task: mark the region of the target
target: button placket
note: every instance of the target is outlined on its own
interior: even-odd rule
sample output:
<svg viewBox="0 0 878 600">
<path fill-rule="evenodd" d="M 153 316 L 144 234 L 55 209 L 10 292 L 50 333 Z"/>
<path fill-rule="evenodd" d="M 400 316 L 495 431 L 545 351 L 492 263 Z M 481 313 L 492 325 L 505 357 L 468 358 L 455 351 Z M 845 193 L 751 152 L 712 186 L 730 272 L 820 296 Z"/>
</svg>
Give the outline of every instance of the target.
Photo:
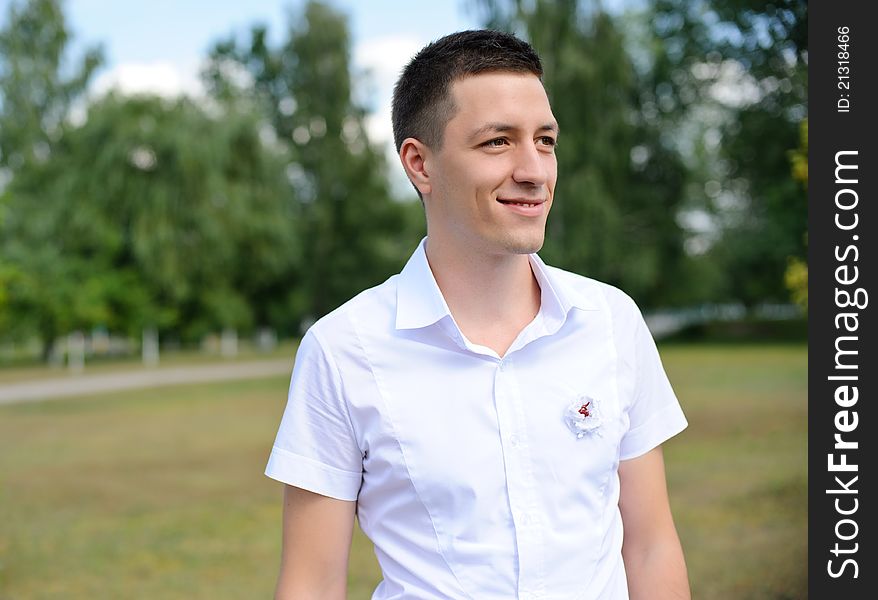
<svg viewBox="0 0 878 600">
<path fill-rule="evenodd" d="M 527 431 L 523 405 L 511 361 L 501 359 L 495 374 L 495 400 L 503 450 L 508 497 L 514 523 L 519 562 L 519 576 L 518 587 L 519 595 L 536 594 L 542 589 L 544 577 L 543 536 L 539 521 L 539 509 L 534 488 L 533 467 L 527 441 Z"/>
</svg>

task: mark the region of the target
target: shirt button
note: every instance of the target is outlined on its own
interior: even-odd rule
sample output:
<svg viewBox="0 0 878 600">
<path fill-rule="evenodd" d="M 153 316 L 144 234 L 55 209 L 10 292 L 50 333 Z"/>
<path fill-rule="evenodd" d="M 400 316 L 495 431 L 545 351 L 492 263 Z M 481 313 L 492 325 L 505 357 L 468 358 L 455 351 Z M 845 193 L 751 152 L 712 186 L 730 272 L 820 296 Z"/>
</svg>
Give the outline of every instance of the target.
<svg viewBox="0 0 878 600">
<path fill-rule="evenodd" d="M 520 443 L 520 439 L 518 435 L 512 435 L 510 438 L 510 442 L 513 447 L 517 447 Z"/>
<path fill-rule="evenodd" d="M 520 516 L 519 520 L 522 526 L 526 526 L 530 522 L 529 515 L 526 513 L 522 513 Z"/>
</svg>

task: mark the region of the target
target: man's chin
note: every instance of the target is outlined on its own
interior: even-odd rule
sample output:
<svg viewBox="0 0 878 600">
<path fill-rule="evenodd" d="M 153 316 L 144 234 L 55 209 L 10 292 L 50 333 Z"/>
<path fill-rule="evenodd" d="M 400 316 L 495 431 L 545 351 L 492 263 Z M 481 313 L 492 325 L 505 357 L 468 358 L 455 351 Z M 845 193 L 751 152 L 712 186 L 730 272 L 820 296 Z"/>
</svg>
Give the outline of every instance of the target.
<svg viewBox="0 0 878 600">
<path fill-rule="evenodd" d="M 506 247 L 508 251 L 514 254 L 532 254 L 537 252 L 542 248 L 544 241 L 544 236 L 527 239 L 509 239 Z"/>
</svg>

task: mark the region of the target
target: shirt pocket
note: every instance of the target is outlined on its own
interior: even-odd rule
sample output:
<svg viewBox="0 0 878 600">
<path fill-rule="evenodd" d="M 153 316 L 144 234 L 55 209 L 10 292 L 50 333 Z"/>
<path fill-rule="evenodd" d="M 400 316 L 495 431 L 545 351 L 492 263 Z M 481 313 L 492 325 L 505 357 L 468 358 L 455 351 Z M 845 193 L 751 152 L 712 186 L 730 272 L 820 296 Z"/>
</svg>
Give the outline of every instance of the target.
<svg viewBox="0 0 878 600">
<path fill-rule="evenodd" d="M 599 545 L 607 510 L 615 507 L 618 497 L 618 470 L 621 440 L 627 424 L 611 377 L 591 377 L 580 375 L 567 379 L 559 378 L 544 386 L 540 397 L 529 404 L 529 433 L 540 498 L 549 523 L 555 531 L 567 531 L 582 544 L 589 540 Z M 580 416 L 576 411 L 587 403 L 589 417 Z M 584 420 L 584 427 L 576 428 L 570 423 L 573 418 Z"/>
</svg>

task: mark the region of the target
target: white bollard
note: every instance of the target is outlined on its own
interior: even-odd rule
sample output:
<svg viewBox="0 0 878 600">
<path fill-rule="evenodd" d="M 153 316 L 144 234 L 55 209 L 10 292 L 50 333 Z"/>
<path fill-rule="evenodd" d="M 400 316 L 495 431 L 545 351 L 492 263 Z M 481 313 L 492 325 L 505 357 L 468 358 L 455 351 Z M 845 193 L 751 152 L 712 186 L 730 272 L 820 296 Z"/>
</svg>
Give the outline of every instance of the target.
<svg viewBox="0 0 878 600">
<path fill-rule="evenodd" d="M 66 348 L 67 342 L 66 338 L 56 338 L 51 344 L 48 354 L 48 365 L 52 368 L 59 368 L 63 367 L 64 360 L 64 356 L 66 352 Z"/>
<path fill-rule="evenodd" d="M 221 348 L 221 355 L 224 357 L 234 357 L 237 355 L 238 347 L 238 342 L 237 331 L 232 328 L 225 328 L 222 333 L 220 346 Z"/>
<path fill-rule="evenodd" d="M 144 328 L 142 342 L 142 357 L 144 365 L 149 366 L 154 366 L 158 365 L 160 359 L 159 350 L 159 340 L 156 328 Z"/>
<path fill-rule="evenodd" d="M 258 330 L 257 339 L 257 347 L 260 352 L 270 352 L 274 350 L 277 344 L 277 335 L 274 329 L 269 327 L 263 327 Z"/>
<path fill-rule="evenodd" d="M 67 348 L 67 360 L 69 370 L 75 373 L 82 372 L 84 368 L 85 356 L 85 339 L 82 331 L 74 331 L 68 335 Z"/>
</svg>

